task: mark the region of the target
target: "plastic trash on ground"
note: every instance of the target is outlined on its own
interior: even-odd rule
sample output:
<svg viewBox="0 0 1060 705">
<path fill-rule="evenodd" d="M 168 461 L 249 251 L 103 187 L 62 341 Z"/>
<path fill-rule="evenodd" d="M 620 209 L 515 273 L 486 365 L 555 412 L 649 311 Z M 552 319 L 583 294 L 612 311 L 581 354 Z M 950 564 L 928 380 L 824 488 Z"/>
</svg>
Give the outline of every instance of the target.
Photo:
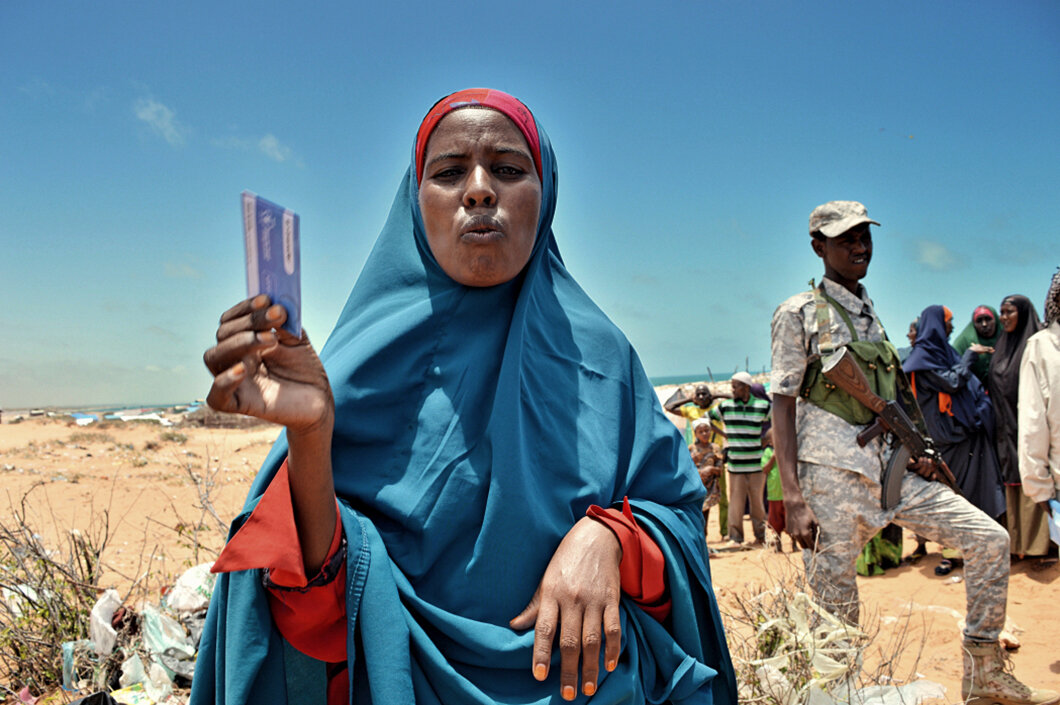
<svg viewBox="0 0 1060 705">
<path fill-rule="evenodd" d="M 114 613 L 121 605 L 121 600 L 117 591 L 109 588 L 97 601 L 91 611 L 90 618 L 89 633 L 97 654 L 101 656 L 107 656 L 112 652 L 117 638 L 117 633 L 111 624 Z"/>
<path fill-rule="evenodd" d="M 134 654 L 121 664 L 121 674 L 119 680 L 119 684 L 125 689 L 142 684 L 146 679 L 146 671 L 142 661 L 138 655 Z"/>
<path fill-rule="evenodd" d="M 820 607 L 805 593 L 798 591 L 786 605 L 786 614 L 765 621 L 758 625 L 758 639 L 772 644 L 767 657 L 751 661 L 762 690 L 782 705 L 917 705 L 926 700 L 944 697 L 946 688 L 937 683 L 921 679 L 901 686 L 888 684 L 858 688 L 854 685 L 861 668 L 862 642 L 868 637 L 865 633 L 843 622 Z M 785 674 L 799 661 L 808 658 L 812 667 L 813 678 L 801 688 L 796 688 Z"/>
<path fill-rule="evenodd" d="M 116 702 L 122 705 L 156 705 L 156 701 L 152 700 L 147 694 L 142 683 L 139 682 L 134 685 L 128 686 L 111 692 L 110 694 Z"/>
<path fill-rule="evenodd" d="M 210 571 L 213 563 L 204 563 L 192 567 L 185 571 L 178 579 L 171 590 L 165 596 L 166 604 L 170 609 L 179 613 L 200 611 L 208 607 L 216 578 Z"/>
<path fill-rule="evenodd" d="M 183 626 L 172 618 L 160 612 L 158 608 L 152 605 L 146 605 L 143 611 L 142 630 L 146 647 L 150 653 L 152 662 L 144 683 L 149 695 L 156 700 L 160 701 L 164 698 L 162 681 L 158 676 L 158 671 L 164 676 L 165 686 L 172 689 L 174 682 L 179 686 L 189 685 L 194 673 L 196 649 L 187 637 Z"/>
<path fill-rule="evenodd" d="M 170 677 L 163 666 L 159 663 L 152 663 L 146 679 L 143 684 L 146 695 L 155 702 L 161 702 L 167 699 L 172 695 L 173 687 Z"/>
<path fill-rule="evenodd" d="M 195 656 L 196 650 L 188 640 L 182 625 L 171 617 L 163 614 L 154 605 L 146 605 L 143 610 L 143 621 L 142 626 L 144 641 L 149 651 L 154 655 L 161 655 L 172 649 L 171 654 L 181 653 L 190 658 Z"/>
<path fill-rule="evenodd" d="M 35 705 L 40 700 L 40 696 L 33 696 L 30 692 L 29 687 L 25 686 L 18 692 L 18 702 L 24 705 Z"/>
<path fill-rule="evenodd" d="M 190 643 L 197 649 L 204 629 L 206 616 L 206 610 L 192 613 L 191 612 L 181 613 L 178 618 L 188 631 Z"/>
<path fill-rule="evenodd" d="M 36 603 L 40 599 L 37 592 L 32 586 L 23 583 L 10 587 L 6 587 L 0 588 L 0 596 L 10 611 L 14 619 L 21 619 L 24 615 L 23 607 L 27 602 Z"/>
<path fill-rule="evenodd" d="M 168 649 L 157 657 L 166 670 L 172 679 L 175 685 L 179 687 L 189 687 L 194 676 L 195 664 L 195 660 L 182 652 L 179 652 L 174 649 Z"/>
<path fill-rule="evenodd" d="M 756 668 L 755 672 L 760 681 L 763 690 L 775 698 L 777 702 L 783 705 L 795 705 L 797 698 L 795 691 L 787 677 L 777 668 L 770 664 L 764 664 Z"/>
<path fill-rule="evenodd" d="M 92 676 L 92 668 L 95 663 L 93 642 L 88 640 L 67 641 L 61 644 L 62 664 L 62 685 L 65 690 L 71 691 L 79 690 L 85 681 L 90 681 Z"/>
<path fill-rule="evenodd" d="M 812 687 L 808 694 L 807 705 L 918 705 L 923 702 L 945 697 L 946 688 L 940 684 L 927 680 L 922 679 L 902 685 L 877 685 L 858 689 L 842 688 L 832 692 L 827 692 L 817 687 Z"/>
<path fill-rule="evenodd" d="M 116 701 L 108 694 L 104 692 L 98 692 L 74 701 L 69 705 L 117 705 Z"/>
</svg>

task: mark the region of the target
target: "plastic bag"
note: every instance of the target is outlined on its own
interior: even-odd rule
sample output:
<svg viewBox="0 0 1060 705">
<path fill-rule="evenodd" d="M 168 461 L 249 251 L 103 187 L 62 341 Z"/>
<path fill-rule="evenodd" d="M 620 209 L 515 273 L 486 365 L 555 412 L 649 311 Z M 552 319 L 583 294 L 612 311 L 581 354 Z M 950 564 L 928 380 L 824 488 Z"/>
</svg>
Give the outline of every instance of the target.
<svg viewBox="0 0 1060 705">
<path fill-rule="evenodd" d="M 156 702 L 161 702 L 170 696 L 173 690 L 172 681 L 163 666 L 158 663 L 152 663 L 147 678 L 143 683 L 145 692 L 150 699 Z"/>
<path fill-rule="evenodd" d="M 143 635 L 145 644 L 153 655 L 161 655 L 171 649 L 177 653 L 181 653 L 191 658 L 197 652 L 188 640 L 183 627 L 175 620 L 163 614 L 154 605 L 145 605 L 143 612 Z"/>
<path fill-rule="evenodd" d="M 137 684 L 142 684 L 146 679 L 146 672 L 142 661 L 138 655 L 135 654 L 122 663 L 119 684 L 124 689 Z"/>
<path fill-rule="evenodd" d="M 85 640 L 63 642 L 61 646 L 62 662 L 62 682 L 63 688 L 69 691 L 74 691 L 80 689 L 82 683 L 86 680 L 91 680 L 94 651 L 93 642 Z"/>
<path fill-rule="evenodd" d="M 179 612 L 194 612 L 206 609 L 209 604 L 216 578 L 210 571 L 213 563 L 205 563 L 194 566 L 183 573 L 178 579 L 171 590 L 165 595 L 166 605 L 172 610 Z"/>
<path fill-rule="evenodd" d="M 111 624 L 114 613 L 121 604 L 121 600 L 117 591 L 109 588 L 97 601 L 91 611 L 89 631 L 96 653 L 101 656 L 107 656 L 112 652 L 118 635 Z"/>
<path fill-rule="evenodd" d="M 119 705 L 156 705 L 154 701 L 147 696 L 142 683 L 137 684 L 123 688 L 119 690 L 111 691 L 110 694 Z"/>
<path fill-rule="evenodd" d="M 206 616 L 206 610 L 193 613 L 188 612 L 182 613 L 178 616 L 180 621 L 188 631 L 190 643 L 197 649 L 204 629 Z"/>
</svg>

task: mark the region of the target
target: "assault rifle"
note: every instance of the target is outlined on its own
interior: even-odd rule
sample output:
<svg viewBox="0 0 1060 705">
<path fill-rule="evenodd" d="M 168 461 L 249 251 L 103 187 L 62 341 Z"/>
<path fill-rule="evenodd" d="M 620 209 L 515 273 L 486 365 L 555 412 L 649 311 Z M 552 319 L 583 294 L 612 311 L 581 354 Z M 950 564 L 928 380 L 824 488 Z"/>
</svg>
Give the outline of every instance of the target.
<svg viewBox="0 0 1060 705">
<path fill-rule="evenodd" d="M 875 421 L 858 435 L 857 442 L 862 447 L 885 431 L 893 432 L 898 445 L 893 451 L 881 477 L 881 505 L 884 510 L 892 508 L 900 501 L 902 479 L 911 460 L 926 458 L 934 463 L 942 482 L 959 494 L 960 490 L 952 473 L 936 450 L 931 439 L 922 435 L 897 401 L 888 401 L 880 397 L 872 391 L 864 374 L 848 349 L 844 347 L 838 350 L 823 361 L 822 372 L 827 379 L 846 392 L 876 415 Z"/>
</svg>

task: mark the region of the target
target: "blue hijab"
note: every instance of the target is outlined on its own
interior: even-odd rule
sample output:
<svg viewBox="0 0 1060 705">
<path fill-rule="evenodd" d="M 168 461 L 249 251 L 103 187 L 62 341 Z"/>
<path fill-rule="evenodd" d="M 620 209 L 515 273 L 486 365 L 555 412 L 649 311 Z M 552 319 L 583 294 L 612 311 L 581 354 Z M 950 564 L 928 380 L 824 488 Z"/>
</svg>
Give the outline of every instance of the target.
<svg viewBox="0 0 1060 705">
<path fill-rule="evenodd" d="M 949 336 L 946 330 L 945 311 L 944 306 L 934 305 L 924 309 L 918 320 L 917 336 L 911 353 L 903 365 L 905 373 L 926 371 L 941 372 L 955 370 L 961 363 L 961 357 L 948 341 Z M 966 383 L 951 395 L 953 417 L 967 429 L 974 430 L 984 428 L 984 417 L 990 410 L 981 383 L 974 375 L 968 374 Z"/>
<path fill-rule="evenodd" d="M 515 632 L 507 623 L 528 604 L 558 544 L 590 504 L 618 507 L 628 495 L 638 520 L 664 551 L 673 611 L 665 626 L 649 617 L 627 597 L 622 598 L 622 656 L 614 673 L 602 669 L 594 703 L 643 702 L 736 703 L 736 685 L 706 561 L 701 505 L 703 489 L 680 434 L 665 415 L 633 349 L 623 335 L 579 287 L 563 264 L 551 227 L 556 201 L 556 161 L 544 129 L 534 123 L 540 143 L 542 201 L 535 243 L 527 267 L 511 282 L 488 288 L 470 288 L 454 282 L 441 270 L 427 243 L 419 208 L 414 154 L 385 225 L 321 355 L 335 396 L 336 416 L 332 459 L 347 547 L 348 664 L 354 703 L 546 703 L 559 699 L 558 649 L 547 681 L 539 684 L 531 675 L 533 631 Z M 192 705 L 264 702 L 285 704 L 295 669 L 272 620 L 257 570 L 220 575 L 206 623 L 192 695 Z M 282 434 L 258 474 L 234 534 L 262 495 L 288 451 Z"/>
</svg>

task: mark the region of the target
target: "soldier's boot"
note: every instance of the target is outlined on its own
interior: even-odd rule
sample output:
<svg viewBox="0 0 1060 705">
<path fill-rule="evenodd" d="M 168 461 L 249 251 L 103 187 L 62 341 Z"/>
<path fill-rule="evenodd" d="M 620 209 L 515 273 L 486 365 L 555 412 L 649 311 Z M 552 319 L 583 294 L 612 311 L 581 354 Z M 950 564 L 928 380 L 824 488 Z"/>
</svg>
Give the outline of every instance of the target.
<svg viewBox="0 0 1060 705">
<path fill-rule="evenodd" d="M 970 705 L 1051 705 L 1060 702 L 1060 693 L 1050 690 L 1033 688 L 1024 684 L 1013 675 L 1011 661 L 998 642 L 980 643 L 965 641 L 962 648 L 963 654 L 962 698 Z"/>
</svg>

